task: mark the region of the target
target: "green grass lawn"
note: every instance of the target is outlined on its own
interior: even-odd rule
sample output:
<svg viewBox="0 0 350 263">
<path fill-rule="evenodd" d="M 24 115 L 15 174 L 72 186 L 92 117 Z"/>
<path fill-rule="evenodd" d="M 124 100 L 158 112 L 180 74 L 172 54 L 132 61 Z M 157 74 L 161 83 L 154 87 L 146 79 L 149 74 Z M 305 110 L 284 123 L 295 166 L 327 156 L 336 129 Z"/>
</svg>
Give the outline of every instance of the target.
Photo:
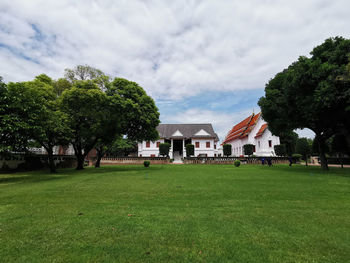
<svg viewBox="0 0 350 263">
<path fill-rule="evenodd" d="M 247 165 L 237 168 L 227 165 L 160 165 L 147 168 L 139 166 L 111 166 L 98 169 L 90 168 L 80 171 L 65 169 L 54 175 L 41 171 L 26 173 L 0 174 L 0 262 L 250 262 L 350 262 L 350 169 L 334 168 L 324 173 L 319 167 L 289 166 L 284 165 L 269 167 Z"/>
</svg>

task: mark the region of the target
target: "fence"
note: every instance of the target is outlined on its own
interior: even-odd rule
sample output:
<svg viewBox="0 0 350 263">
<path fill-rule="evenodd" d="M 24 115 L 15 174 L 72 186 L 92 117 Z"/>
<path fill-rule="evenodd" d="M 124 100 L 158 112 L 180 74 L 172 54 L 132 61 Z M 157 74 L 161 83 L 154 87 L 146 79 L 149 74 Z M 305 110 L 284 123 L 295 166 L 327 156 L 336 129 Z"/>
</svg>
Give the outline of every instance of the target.
<svg viewBox="0 0 350 263">
<path fill-rule="evenodd" d="M 170 163 L 170 159 L 166 157 L 105 157 L 101 159 L 101 165 L 116 165 L 135 164 L 144 164 L 142 163 L 146 160 L 151 162 L 151 164 L 166 164 Z M 92 161 L 89 161 L 89 165 L 94 165 L 96 161 L 95 157 Z"/>
<path fill-rule="evenodd" d="M 263 157 L 188 157 L 184 159 L 184 163 L 187 164 L 233 164 L 235 160 L 239 160 L 244 164 L 261 164 L 261 160 Z M 287 157 L 269 157 L 270 158 L 271 158 L 272 164 L 274 164 L 289 163 L 289 159 Z M 265 161 L 267 157 L 264 157 Z M 267 163 L 266 161 L 264 162 Z"/>
</svg>

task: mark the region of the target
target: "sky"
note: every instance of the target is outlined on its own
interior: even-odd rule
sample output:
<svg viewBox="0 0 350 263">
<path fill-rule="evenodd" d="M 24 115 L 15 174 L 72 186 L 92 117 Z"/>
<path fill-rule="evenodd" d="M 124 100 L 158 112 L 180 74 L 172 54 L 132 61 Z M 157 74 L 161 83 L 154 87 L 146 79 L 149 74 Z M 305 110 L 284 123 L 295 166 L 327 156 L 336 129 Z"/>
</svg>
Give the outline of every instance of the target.
<svg viewBox="0 0 350 263">
<path fill-rule="evenodd" d="M 6 82 L 29 80 L 44 72 L 53 78 L 63 77 L 64 69 L 86 64 L 102 70 L 111 77 L 122 77 L 139 83 L 154 99 L 159 109 L 161 123 L 212 123 L 222 141 L 233 125 L 247 117 L 253 112 L 259 112 L 258 99 L 264 95 L 265 84 L 279 72 L 303 55 L 307 56 L 312 49 L 329 37 L 342 36 L 350 39 L 350 0 L 302 0 L 284 1 L 280 0 L 212 1 L 190 0 L 186 1 L 128 0 L 80 1 L 63 0 L 57 1 L 21 0 L 0 0 L 0 74 Z M 314 137 L 310 130 L 298 130 L 299 136 Z"/>
</svg>

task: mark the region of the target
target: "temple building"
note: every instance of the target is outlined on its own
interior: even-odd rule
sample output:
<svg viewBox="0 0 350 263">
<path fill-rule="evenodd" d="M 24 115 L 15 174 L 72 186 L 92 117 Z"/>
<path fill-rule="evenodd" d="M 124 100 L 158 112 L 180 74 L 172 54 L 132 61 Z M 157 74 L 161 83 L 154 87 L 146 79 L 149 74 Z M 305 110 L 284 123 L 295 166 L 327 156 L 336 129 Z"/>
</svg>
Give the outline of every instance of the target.
<svg viewBox="0 0 350 263">
<path fill-rule="evenodd" d="M 268 124 L 262 119 L 261 113 L 255 114 L 254 113 L 234 126 L 227 134 L 223 144 L 232 144 L 232 156 L 240 156 L 244 155 L 244 151 L 243 146 L 246 144 L 253 144 L 255 147 L 254 151 L 254 155 L 259 156 L 275 156 L 274 146 L 280 144 L 280 140 L 279 137 L 272 135 L 268 128 Z"/>
</svg>

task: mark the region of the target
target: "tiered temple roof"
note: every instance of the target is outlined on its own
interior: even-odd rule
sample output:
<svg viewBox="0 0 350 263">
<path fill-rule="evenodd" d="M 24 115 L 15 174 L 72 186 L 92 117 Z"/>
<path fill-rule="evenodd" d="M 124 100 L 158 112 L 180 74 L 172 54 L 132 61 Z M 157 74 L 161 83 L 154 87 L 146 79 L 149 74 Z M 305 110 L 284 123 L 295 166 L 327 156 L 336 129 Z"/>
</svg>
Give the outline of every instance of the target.
<svg viewBox="0 0 350 263">
<path fill-rule="evenodd" d="M 261 115 L 261 113 L 255 114 L 254 113 L 233 127 L 227 135 L 223 143 L 226 143 L 231 142 L 237 139 L 242 139 L 248 136 L 256 124 Z M 267 128 L 267 124 L 263 124 L 260 128 L 258 132 L 255 137 L 258 137 L 262 135 Z"/>
</svg>

